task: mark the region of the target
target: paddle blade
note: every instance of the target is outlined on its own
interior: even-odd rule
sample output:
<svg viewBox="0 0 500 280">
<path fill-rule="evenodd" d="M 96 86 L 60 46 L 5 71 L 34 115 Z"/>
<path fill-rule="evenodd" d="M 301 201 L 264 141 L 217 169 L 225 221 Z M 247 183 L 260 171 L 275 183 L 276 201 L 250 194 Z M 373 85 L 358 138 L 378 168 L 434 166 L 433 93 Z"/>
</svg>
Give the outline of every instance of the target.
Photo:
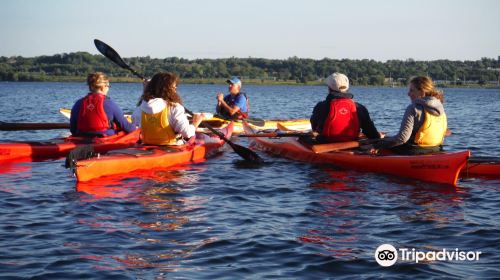
<svg viewBox="0 0 500 280">
<path fill-rule="evenodd" d="M 120 55 L 111 47 L 105 43 L 97 39 L 94 39 L 94 43 L 98 51 L 106 57 L 115 63 L 119 66 L 130 71 L 135 75 L 145 81 L 145 77 L 139 74 L 128 65 L 124 62 Z"/>
<path fill-rule="evenodd" d="M 249 149 L 245 147 L 235 144 L 222 133 L 213 128 L 213 127 L 206 123 L 202 123 L 201 122 L 200 127 L 204 127 L 206 128 L 223 140 L 232 147 L 234 151 L 244 159 L 251 162 L 256 163 L 262 163 L 263 161 L 256 153 Z M 185 111 L 189 114 L 193 115 L 192 111 L 188 110 L 190 109 L 185 108 Z"/>
<path fill-rule="evenodd" d="M 239 156 L 248 161 L 254 163 L 262 163 L 264 162 L 262 158 L 256 153 L 248 148 L 239 145 L 229 141 L 230 142 L 227 142 Z"/>
<path fill-rule="evenodd" d="M 97 152 L 96 154 L 92 145 L 83 145 L 85 146 L 81 146 L 77 147 L 70 151 L 66 158 L 65 164 L 65 168 L 69 168 L 74 169 L 76 166 L 77 161 L 85 159 L 88 159 L 97 155 Z"/>
<path fill-rule="evenodd" d="M 264 127 L 265 125 L 265 121 L 264 119 L 254 118 L 248 118 L 244 119 L 244 120 L 251 124 L 255 126 Z"/>
<path fill-rule="evenodd" d="M 97 39 L 94 39 L 94 43 L 99 52 L 109 59 L 111 60 L 121 67 L 124 68 L 128 69 L 129 67 L 122 59 L 118 53 L 111 47 L 105 43 Z"/>
</svg>

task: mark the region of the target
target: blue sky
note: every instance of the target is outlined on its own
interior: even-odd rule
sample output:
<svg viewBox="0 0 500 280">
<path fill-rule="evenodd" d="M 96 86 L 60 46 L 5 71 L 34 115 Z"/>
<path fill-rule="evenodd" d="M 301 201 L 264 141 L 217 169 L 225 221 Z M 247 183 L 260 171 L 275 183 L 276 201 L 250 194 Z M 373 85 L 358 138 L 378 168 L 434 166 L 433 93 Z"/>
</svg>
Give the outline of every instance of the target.
<svg viewBox="0 0 500 280">
<path fill-rule="evenodd" d="M 496 58 L 500 55 L 500 0 L 413 0 L 303 0 L 246 0 L 242 1 L 212 0 L 132 0 L 1 0 L 0 5 L 0 56 L 22 55 L 26 57 L 85 51 L 96 54 L 93 39 L 98 38 L 115 48 L 123 57 L 144 56 L 159 58 L 176 56 L 190 59 L 197 58 L 255 57 L 284 59 L 293 56 L 318 59 L 326 57 L 336 59 L 374 59 L 380 61 L 399 59 L 433 60 L 438 59 L 465 60 L 477 60 L 483 57 Z"/>
</svg>

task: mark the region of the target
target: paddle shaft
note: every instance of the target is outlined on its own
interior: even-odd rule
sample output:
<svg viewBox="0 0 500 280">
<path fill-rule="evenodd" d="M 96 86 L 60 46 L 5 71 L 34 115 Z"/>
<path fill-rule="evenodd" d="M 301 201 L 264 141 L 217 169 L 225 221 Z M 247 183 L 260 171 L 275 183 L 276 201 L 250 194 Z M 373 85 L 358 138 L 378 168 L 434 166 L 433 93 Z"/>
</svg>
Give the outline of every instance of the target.
<svg viewBox="0 0 500 280">
<path fill-rule="evenodd" d="M 106 57 L 114 62 L 119 66 L 130 71 L 135 75 L 145 81 L 146 79 L 144 76 L 138 73 L 125 63 L 119 54 L 111 47 L 105 43 L 95 38 L 94 42 L 98 50 Z M 262 162 L 262 160 L 256 153 L 245 147 L 236 144 L 231 141 L 222 133 L 216 130 L 210 125 L 205 123 L 204 126 L 231 146 L 236 153 L 246 160 L 257 162 Z M 185 111 L 189 114 L 193 115 L 192 111 L 184 107 Z"/>
<path fill-rule="evenodd" d="M 299 133 L 301 132 L 295 133 L 294 132 L 288 133 L 283 133 L 274 132 L 270 133 L 266 133 L 248 134 L 242 134 L 238 136 L 241 137 L 294 137 L 311 136 L 314 134 L 310 133 Z"/>
<path fill-rule="evenodd" d="M 469 163 L 487 163 L 496 164 L 500 164 L 500 157 L 488 156 L 471 156 L 468 160 Z"/>
<path fill-rule="evenodd" d="M 225 135 L 219 131 L 218 131 L 208 124 L 207 123 L 203 123 L 202 125 L 222 139 L 227 142 L 230 142 L 230 140 L 225 137 Z M 186 113 L 190 114 L 192 117 L 194 114 L 194 113 L 185 107 L 184 108 Z"/>
<path fill-rule="evenodd" d="M 350 149 L 357 148 L 363 145 L 371 144 L 381 140 L 383 139 L 362 139 L 364 140 L 354 141 L 342 142 L 334 143 L 318 144 L 311 146 L 312 150 L 316 153 L 322 153 L 340 150 Z M 445 136 L 450 136 L 452 133 L 450 129 L 447 129 Z"/>
<path fill-rule="evenodd" d="M 350 149 L 357 148 L 363 145 L 366 145 L 377 141 L 380 139 L 364 139 L 362 140 L 356 141 L 352 141 L 340 142 L 332 143 L 318 144 L 312 145 L 311 149 L 316 153 L 324 153 L 334 151 Z"/>
<path fill-rule="evenodd" d="M 264 119 L 256 118 L 244 118 L 241 120 L 243 120 L 255 126 L 259 126 L 261 127 L 265 126 L 266 121 Z M 238 119 L 233 120 L 233 119 L 223 116 L 219 114 L 214 114 L 214 118 L 215 117 L 228 121 L 238 121 Z"/>
<path fill-rule="evenodd" d="M 1 122 L 0 120 L 0 130 L 5 131 L 31 130 L 41 130 L 62 129 L 69 129 L 71 124 L 67 123 L 15 123 Z"/>
</svg>

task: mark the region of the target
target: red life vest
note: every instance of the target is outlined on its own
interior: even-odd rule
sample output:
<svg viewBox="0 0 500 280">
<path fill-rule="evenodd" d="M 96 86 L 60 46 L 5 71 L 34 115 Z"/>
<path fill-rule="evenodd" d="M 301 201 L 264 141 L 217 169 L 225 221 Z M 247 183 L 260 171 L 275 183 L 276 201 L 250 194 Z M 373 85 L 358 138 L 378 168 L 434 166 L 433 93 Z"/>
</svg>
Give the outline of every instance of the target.
<svg viewBox="0 0 500 280">
<path fill-rule="evenodd" d="M 110 127 L 108 118 L 104 109 L 104 101 L 106 97 L 105 95 L 98 93 L 92 93 L 83 98 L 78 116 L 77 123 L 77 130 L 82 133 L 88 133 L 103 132 L 109 129 Z"/>
<path fill-rule="evenodd" d="M 325 121 L 323 129 L 321 134 L 327 141 L 336 142 L 352 141 L 358 138 L 360 127 L 355 102 L 349 98 L 337 98 L 330 101 L 330 111 L 328 116 Z"/>
</svg>

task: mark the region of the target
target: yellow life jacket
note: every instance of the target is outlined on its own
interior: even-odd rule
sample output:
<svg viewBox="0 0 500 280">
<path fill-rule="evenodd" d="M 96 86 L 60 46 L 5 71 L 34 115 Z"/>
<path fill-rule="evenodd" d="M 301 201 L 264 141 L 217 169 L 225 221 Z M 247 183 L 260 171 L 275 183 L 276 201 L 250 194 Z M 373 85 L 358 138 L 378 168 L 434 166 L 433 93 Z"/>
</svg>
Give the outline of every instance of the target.
<svg viewBox="0 0 500 280">
<path fill-rule="evenodd" d="M 415 136 L 414 142 L 419 146 L 424 147 L 433 147 L 441 145 L 444 141 L 445 134 L 447 129 L 447 118 L 444 112 L 438 116 L 433 115 L 424 110 L 424 122 L 417 132 Z"/>
<path fill-rule="evenodd" d="M 169 123 L 168 118 L 169 109 L 166 105 L 165 109 L 158 113 L 152 114 L 148 114 L 142 111 L 141 122 L 141 134 L 143 143 L 149 145 L 175 145 L 177 141 L 176 135 L 174 131 Z"/>
</svg>

